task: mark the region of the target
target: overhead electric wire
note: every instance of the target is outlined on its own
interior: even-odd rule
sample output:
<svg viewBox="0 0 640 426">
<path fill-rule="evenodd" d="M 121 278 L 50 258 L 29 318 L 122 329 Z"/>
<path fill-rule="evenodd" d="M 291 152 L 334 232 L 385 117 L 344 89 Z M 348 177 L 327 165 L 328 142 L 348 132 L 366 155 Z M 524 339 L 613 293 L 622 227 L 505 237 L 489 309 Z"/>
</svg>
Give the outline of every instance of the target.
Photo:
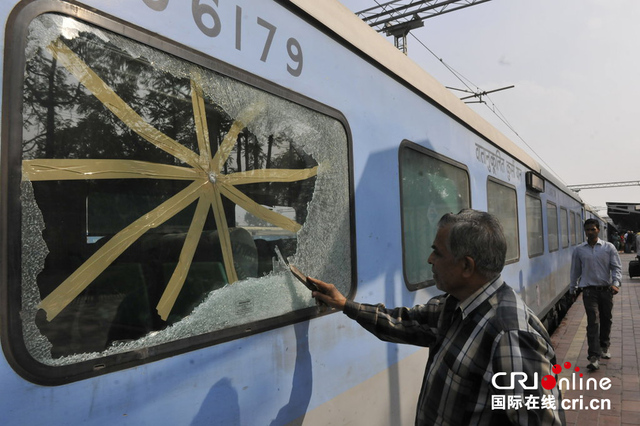
<svg viewBox="0 0 640 426">
<path fill-rule="evenodd" d="M 515 134 L 538 158 L 557 178 L 561 180 L 563 184 L 568 185 L 561 178 L 523 138 L 508 121 L 506 117 L 498 108 L 488 95 L 484 94 L 483 96 L 490 100 L 491 107 L 485 102 L 483 102 L 487 108 Z M 478 86 L 465 77 L 448 64 L 412 33 L 408 33 L 417 41 L 447 69 L 472 93 L 478 93 L 482 91 Z M 474 90 L 467 84 L 468 83 L 476 88 L 476 90 Z"/>
</svg>

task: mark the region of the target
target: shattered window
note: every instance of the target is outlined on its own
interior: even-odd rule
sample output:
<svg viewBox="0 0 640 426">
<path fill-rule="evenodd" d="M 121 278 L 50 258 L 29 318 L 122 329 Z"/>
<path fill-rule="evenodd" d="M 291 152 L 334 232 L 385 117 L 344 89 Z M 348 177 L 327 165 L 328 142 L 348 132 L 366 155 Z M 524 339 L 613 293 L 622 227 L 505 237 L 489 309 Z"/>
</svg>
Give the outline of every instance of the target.
<svg viewBox="0 0 640 426">
<path fill-rule="evenodd" d="M 402 212 L 404 273 L 407 286 L 413 290 L 433 284 L 433 275 L 428 261 L 440 218 L 447 213 L 456 213 L 465 208 L 470 208 L 470 190 L 469 177 L 466 170 L 443 157 L 412 143 L 403 142 L 400 149 L 401 207 Z"/>
<path fill-rule="evenodd" d="M 65 365 L 162 344 L 199 335 L 224 331 L 226 336 L 257 329 L 268 319 L 270 328 L 297 312 L 297 320 L 319 313 L 309 291 L 288 272 L 286 260 L 306 273 L 332 283 L 348 295 L 352 278 L 347 134 L 341 121 L 242 82 L 67 17 L 51 14 L 39 17 L 30 24 L 23 95 L 22 181 L 19 191 L 22 222 L 21 264 L 22 286 L 22 307 L 13 310 L 22 320 L 25 345 L 34 359 L 49 366 Z"/>
</svg>

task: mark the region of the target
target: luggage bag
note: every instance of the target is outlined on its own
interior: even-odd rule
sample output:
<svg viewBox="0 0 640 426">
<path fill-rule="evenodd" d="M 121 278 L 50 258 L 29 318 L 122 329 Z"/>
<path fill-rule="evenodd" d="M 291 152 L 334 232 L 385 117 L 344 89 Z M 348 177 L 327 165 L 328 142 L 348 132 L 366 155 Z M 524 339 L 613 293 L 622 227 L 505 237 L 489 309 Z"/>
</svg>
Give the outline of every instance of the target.
<svg viewBox="0 0 640 426">
<path fill-rule="evenodd" d="M 640 257 L 637 256 L 636 259 L 630 261 L 629 264 L 629 274 L 630 278 L 640 276 Z"/>
</svg>

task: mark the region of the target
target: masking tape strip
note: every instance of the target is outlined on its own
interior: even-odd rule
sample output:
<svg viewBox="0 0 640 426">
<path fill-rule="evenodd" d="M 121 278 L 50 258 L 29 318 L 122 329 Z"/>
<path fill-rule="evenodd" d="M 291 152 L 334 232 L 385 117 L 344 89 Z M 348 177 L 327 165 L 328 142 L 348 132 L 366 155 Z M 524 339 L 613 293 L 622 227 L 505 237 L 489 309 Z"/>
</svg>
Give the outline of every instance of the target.
<svg viewBox="0 0 640 426">
<path fill-rule="evenodd" d="M 193 218 L 180 254 L 178 263 L 167 285 L 157 306 L 158 313 L 162 319 L 166 321 L 172 309 L 183 286 L 190 268 L 194 255 L 202 234 L 206 220 L 210 203 L 205 197 L 200 197 Z"/>
<path fill-rule="evenodd" d="M 39 308 L 46 310 L 48 322 L 52 320 L 96 278 L 122 253 L 142 235 L 150 229 L 157 227 L 184 209 L 202 194 L 206 182 L 196 181 L 180 192 L 122 230 L 112 238 L 86 261 L 72 274 L 40 303 Z"/>
<path fill-rule="evenodd" d="M 302 226 L 298 223 L 280 214 L 266 208 L 252 200 L 234 187 L 229 185 L 222 184 L 219 185 L 220 191 L 223 195 L 255 216 L 265 220 L 281 228 L 294 232 L 298 232 Z"/>
<path fill-rule="evenodd" d="M 318 166 L 306 169 L 258 169 L 249 171 L 233 173 L 221 177 L 224 183 L 232 185 L 237 185 L 267 182 L 293 182 L 307 179 L 317 175 Z"/>
<path fill-rule="evenodd" d="M 200 199 L 181 252 L 179 261 L 157 307 L 158 312 L 166 321 L 184 284 L 207 217 L 209 204 L 212 208 L 218 231 L 225 268 L 230 284 L 238 280 L 234 264 L 232 248 L 221 195 L 226 197 L 252 214 L 286 230 L 297 232 L 301 225 L 258 204 L 232 186 L 258 182 L 289 182 L 307 179 L 317 174 L 317 167 L 299 170 L 271 169 L 242 172 L 224 176 L 219 183 L 211 185 L 203 175 L 203 166 L 211 161 L 211 153 L 204 100 L 201 87 L 191 79 L 192 100 L 200 157 L 190 150 L 151 126 L 119 97 L 100 77 L 59 39 L 48 46 L 54 57 L 130 129 L 152 144 L 193 167 L 188 168 L 129 160 L 83 160 L 47 159 L 22 161 L 24 177 L 32 181 L 98 179 L 144 178 L 196 180 L 186 188 L 118 233 L 93 255 L 40 303 L 39 307 L 46 311 L 48 321 L 52 320 L 119 256 L 148 230 L 160 225 L 184 209 L 199 197 Z M 219 173 L 236 145 L 238 136 L 248 123 L 265 107 L 255 104 L 245 110 L 232 125 L 211 162 L 211 168 L 214 173 Z"/>
<path fill-rule="evenodd" d="M 233 257 L 232 247 L 230 239 L 230 233 L 227 224 L 223 205 L 220 193 L 217 185 L 211 187 L 212 191 L 207 191 L 207 196 L 211 203 L 213 210 L 217 229 L 221 246 L 224 264 L 229 284 L 235 283 L 238 279 L 234 264 Z"/>
<path fill-rule="evenodd" d="M 212 158 L 209 137 L 208 127 L 206 119 L 206 110 L 201 87 L 197 84 L 195 80 L 191 80 L 191 92 L 193 109 L 194 115 L 195 127 L 200 154 L 200 157 L 204 164 L 208 164 Z"/>
<path fill-rule="evenodd" d="M 111 111 L 132 130 L 149 142 L 193 167 L 198 167 L 198 157 L 195 153 L 159 131 L 149 124 L 128 105 L 79 57 L 61 41 L 57 39 L 48 46 L 54 57 L 90 91 L 96 97 Z"/>
<path fill-rule="evenodd" d="M 246 123 L 251 122 L 264 108 L 263 104 L 254 103 L 242 111 L 234 122 L 225 136 L 223 141 L 216 153 L 211 164 L 212 171 L 217 174 L 221 171 L 237 142 L 237 138 L 240 132 L 246 127 Z"/>
<path fill-rule="evenodd" d="M 23 160 L 23 177 L 31 181 L 37 181 L 99 179 L 138 179 L 142 178 L 157 179 L 194 180 L 200 178 L 206 178 L 203 172 L 191 168 L 159 164 L 133 160 L 120 160 L 106 159 L 102 160 L 82 159 L 37 159 L 33 160 Z"/>
<path fill-rule="evenodd" d="M 213 158 L 211 165 L 212 171 L 219 174 L 236 144 L 238 135 L 244 127 L 244 124 L 236 120 L 231 127 L 225 136 L 222 143 Z"/>
</svg>

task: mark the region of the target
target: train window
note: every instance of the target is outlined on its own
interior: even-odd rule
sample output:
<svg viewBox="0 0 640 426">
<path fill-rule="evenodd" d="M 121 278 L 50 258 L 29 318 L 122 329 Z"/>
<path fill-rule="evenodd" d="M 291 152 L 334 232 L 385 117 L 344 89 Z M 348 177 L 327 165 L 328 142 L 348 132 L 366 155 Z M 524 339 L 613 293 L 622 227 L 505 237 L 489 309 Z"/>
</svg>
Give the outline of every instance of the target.
<svg viewBox="0 0 640 426">
<path fill-rule="evenodd" d="M 562 247 L 565 248 L 569 246 L 569 242 L 568 221 L 568 213 L 566 208 L 562 207 L 560 209 L 560 234 L 562 243 Z"/>
<path fill-rule="evenodd" d="M 510 263 L 519 260 L 519 237 L 517 207 L 517 196 L 515 188 L 493 179 L 490 177 L 487 182 L 487 192 L 488 212 L 493 214 L 498 217 L 503 227 L 507 243 L 506 263 Z"/>
<path fill-rule="evenodd" d="M 526 215 L 527 223 L 527 236 L 529 257 L 534 257 L 542 254 L 544 249 L 543 235 L 542 204 L 540 199 L 527 194 L 525 198 Z"/>
<path fill-rule="evenodd" d="M 404 276 L 407 287 L 412 290 L 434 284 L 431 268 L 427 261 L 431 251 L 431 246 L 435 237 L 437 223 L 444 214 L 459 211 L 470 206 L 470 187 L 468 171 L 463 166 L 408 141 L 403 141 L 399 153 L 401 189 L 401 198 Z"/>
<path fill-rule="evenodd" d="M 351 293 L 352 271 L 349 152 L 347 134 L 339 113 L 235 70 L 232 78 L 214 71 L 217 63 L 204 58 L 199 65 L 68 17 L 47 13 L 31 21 L 26 51 L 22 116 L 22 147 L 15 147 L 12 168 L 22 168 L 22 180 L 9 183 L 15 210 L 23 214 L 8 226 L 23 230 L 13 234 L 14 257 L 22 261 L 22 272 L 9 278 L 9 286 L 21 286 L 21 303 L 14 304 L 12 314 L 23 321 L 26 348 L 33 359 L 50 367 L 93 362 L 96 358 L 135 363 L 142 353 L 164 356 L 309 318 L 319 312 L 309 291 L 288 273 L 286 259 L 305 272 L 336 283 L 344 294 Z M 191 59 L 197 57 L 174 46 L 175 51 Z"/>
<path fill-rule="evenodd" d="M 572 245 L 576 245 L 576 216 L 575 212 L 571 211 L 570 214 L 570 224 L 569 228 L 570 232 L 570 244 Z"/>
<path fill-rule="evenodd" d="M 576 213 L 576 240 L 577 244 L 581 244 L 584 240 L 584 236 L 583 222 L 579 213 Z M 601 224 L 600 225 L 600 233 L 602 233 L 603 228 Z"/>
<path fill-rule="evenodd" d="M 551 252 L 555 251 L 559 249 L 558 219 L 557 208 L 555 204 L 548 202 L 547 205 L 547 215 L 548 233 L 548 237 L 549 251 Z"/>
</svg>

